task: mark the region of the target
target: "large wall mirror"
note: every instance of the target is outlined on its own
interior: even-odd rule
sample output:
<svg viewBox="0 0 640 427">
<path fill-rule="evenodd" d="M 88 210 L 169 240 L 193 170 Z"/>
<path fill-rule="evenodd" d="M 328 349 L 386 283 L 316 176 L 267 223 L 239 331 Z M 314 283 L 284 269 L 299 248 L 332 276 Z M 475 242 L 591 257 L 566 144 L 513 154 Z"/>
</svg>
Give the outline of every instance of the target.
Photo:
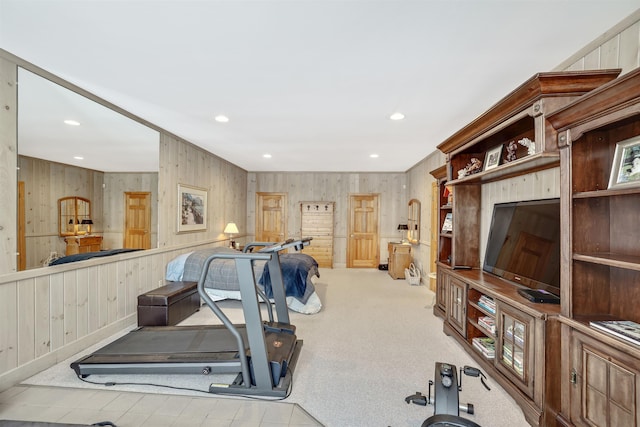
<svg viewBox="0 0 640 427">
<path fill-rule="evenodd" d="M 59 199 L 74 196 L 91 202 L 92 233 L 103 237 L 102 249 L 115 249 L 125 247 L 126 192 L 148 192 L 150 209 L 149 227 L 152 237 L 150 247 L 157 247 L 157 211 L 159 147 L 159 132 L 143 124 L 67 88 L 72 86 L 49 75 L 45 78 L 21 66 L 18 71 L 18 243 L 22 240 L 24 249 L 19 252 L 19 269 L 42 267 L 54 256 L 64 256 L 66 247 L 59 228 Z"/>
<path fill-rule="evenodd" d="M 416 199 L 411 199 L 408 204 L 408 227 L 407 238 L 410 243 L 415 244 L 419 244 L 420 234 L 420 223 L 421 203 Z"/>
</svg>

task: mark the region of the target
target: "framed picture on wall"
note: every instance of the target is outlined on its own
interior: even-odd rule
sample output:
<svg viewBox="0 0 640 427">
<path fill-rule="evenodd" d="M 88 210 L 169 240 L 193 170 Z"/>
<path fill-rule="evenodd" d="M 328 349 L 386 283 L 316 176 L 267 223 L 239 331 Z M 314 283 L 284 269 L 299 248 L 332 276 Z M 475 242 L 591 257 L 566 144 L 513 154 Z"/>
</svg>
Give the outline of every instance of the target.
<svg viewBox="0 0 640 427">
<path fill-rule="evenodd" d="M 636 137 L 617 143 L 611 171 L 610 179 L 608 189 L 632 187 L 640 186 L 640 137 Z"/>
<path fill-rule="evenodd" d="M 490 150 L 486 153 L 484 165 L 485 165 L 484 170 L 489 170 L 495 168 L 499 165 L 502 153 L 503 144 L 499 146 L 494 148 Z"/>
<path fill-rule="evenodd" d="M 207 192 L 205 189 L 179 184 L 178 185 L 178 196 L 177 229 L 178 233 L 185 232 L 202 231 L 207 229 Z"/>
</svg>

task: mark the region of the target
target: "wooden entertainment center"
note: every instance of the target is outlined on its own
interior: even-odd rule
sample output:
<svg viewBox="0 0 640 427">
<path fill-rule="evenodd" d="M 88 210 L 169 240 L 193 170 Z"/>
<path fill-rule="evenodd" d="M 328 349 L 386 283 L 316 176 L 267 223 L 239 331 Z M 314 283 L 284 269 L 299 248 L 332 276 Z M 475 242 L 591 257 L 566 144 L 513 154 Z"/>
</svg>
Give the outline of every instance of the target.
<svg viewBox="0 0 640 427">
<path fill-rule="evenodd" d="M 589 320 L 616 319 L 640 322 L 640 227 L 637 220 L 640 207 L 640 183 L 608 188 L 618 142 L 640 135 L 640 70 L 618 77 L 620 70 L 596 70 L 591 71 L 539 73 L 517 88 L 479 117 L 437 147 L 446 155 L 446 166 L 432 171 L 439 184 L 439 231 L 447 217 L 452 221 L 451 231 L 439 232 L 435 314 L 444 319 L 444 332 L 457 340 L 466 350 L 516 401 L 530 424 L 536 426 L 639 426 L 640 384 L 640 347 L 590 327 Z M 482 271 L 481 253 L 486 242 L 481 241 L 482 211 L 491 210 L 493 206 L 483 206 L 483 187 L 513 178 L 535 179 L 541 171 L 558 169 L 561 225 L 560 261 L 561 305 L 533 303 L 518 294 L 518 285 Z M 493 339 L 494 350 L 477 345 Z M 474 166 L 474 158 L 491 165 Z M 498 161 L 490 155 L 500 152 Z"/>
</svg>

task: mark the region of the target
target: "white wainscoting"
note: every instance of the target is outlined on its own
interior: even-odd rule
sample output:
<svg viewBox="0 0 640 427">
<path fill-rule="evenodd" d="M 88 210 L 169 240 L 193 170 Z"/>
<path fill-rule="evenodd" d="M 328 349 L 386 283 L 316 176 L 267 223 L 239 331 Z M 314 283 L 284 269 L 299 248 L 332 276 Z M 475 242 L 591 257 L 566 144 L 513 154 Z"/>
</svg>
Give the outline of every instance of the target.
<svg viewBox="0 0 640 427">
<path fill-rule="evenodd" d="M 199 248 L 217 245 L 212 241 L 129 253 L 9 274 L 0 276 L 0 391 L 5 389 L 55 364 L 137 322 L 137 295 L 163 285 L 166 266 L 169 261 L 178 255 Z"/>
</svg>

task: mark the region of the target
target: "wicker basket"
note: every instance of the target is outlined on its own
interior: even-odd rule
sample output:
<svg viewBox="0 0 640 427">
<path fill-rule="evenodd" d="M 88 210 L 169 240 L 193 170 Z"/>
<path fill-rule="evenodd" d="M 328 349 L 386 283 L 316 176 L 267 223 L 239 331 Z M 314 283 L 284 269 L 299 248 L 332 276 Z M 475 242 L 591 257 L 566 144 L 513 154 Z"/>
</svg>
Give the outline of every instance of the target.
<svg viewBox="0 0 640 427">
<path fill-rule="evenodd" d="M 420 285 L 421 276 L 420 272 L 415 266 L 412 262 L 409 267 L 410 268 L 405 268 L 405 280 L 411 285 L 415 286 Z"/>
</svg>

